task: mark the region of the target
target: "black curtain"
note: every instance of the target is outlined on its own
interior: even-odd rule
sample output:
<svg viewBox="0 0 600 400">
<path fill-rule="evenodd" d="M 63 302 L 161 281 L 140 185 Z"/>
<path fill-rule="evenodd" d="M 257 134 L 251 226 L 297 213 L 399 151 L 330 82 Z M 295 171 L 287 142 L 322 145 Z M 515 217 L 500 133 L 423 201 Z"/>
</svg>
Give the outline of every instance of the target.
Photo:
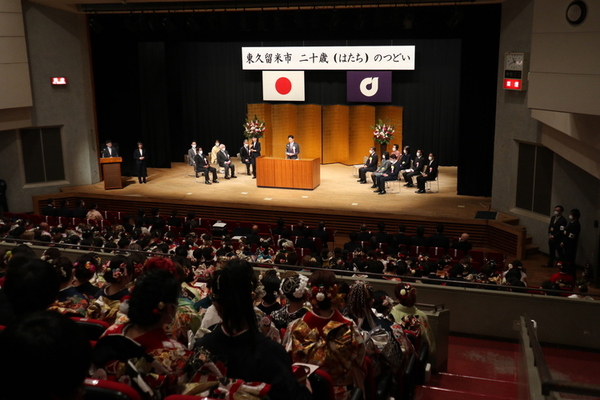
<svg viewBox="0 0 600 400">
<path fill-rule="evenodd" d="M 403 144 L 437 154 L 441 165 L 458 165 L 458 194 L 490 195 L 493 152 L 500 4 L 461 7 L 415 7 L 410 10 L 356 10 L 276 12 L 203 13 L 197 16 L 170 14 L 165 17 L 147 16 L 93 16 L 104 23 L 102 32 L 92 31 L 92 46 L 100 138 L 111 137 L 120 144 L 122 155 L 128 155 L 140 138 L 145 142 L 151 155 L 149 166 L 168 167 L 170 161 L 181 162 L 193 139 L 207 151 L 218 138 L 234 153 L 240 148 L 247 104 L 262 102 L 261 71 L 242 71 L 241 48 L 245 46 L 331 46 L 416 44 L 416 70 L 393 72 L 393 105 L 404 106 Z M 321 104 L 346 104 L 346 75 L 344 71 L 305 71 L 306 103 Z M 373 21 L 381 23 L 372 27 Z"/>
</svg>

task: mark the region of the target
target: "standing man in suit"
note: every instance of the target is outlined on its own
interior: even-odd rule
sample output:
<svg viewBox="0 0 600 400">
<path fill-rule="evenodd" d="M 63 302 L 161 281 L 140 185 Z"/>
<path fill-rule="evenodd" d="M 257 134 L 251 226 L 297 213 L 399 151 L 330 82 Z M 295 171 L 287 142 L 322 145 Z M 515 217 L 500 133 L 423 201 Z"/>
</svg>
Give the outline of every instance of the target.
<svg viewBox="0 0 600 400">
<path fill-rule="evenodd" d="M 250 152 L 252 167 L 253 175 L 253 179 L 256 179 L 256 159 L 261 156 L 261 144 L 256 136 L 252 138 L 252 143 L 250 146 Z"/>
<path fill-rule="evenodd" d="M 210 173 L 212 173 L 213 179 L 212 178 L 213 183 L 219 183 L 217 177 L 216 168 L 212 167 L 209 161 L 208 157 L 204 156 L 202 148 L 197 148 L 197 152 L 194 158 L 194 160 L 196 167 L 196 178 L 198 178 L 200 172 L 203 172 L 205 176 L 205 184 L 211 184 L 210 177 Z"/>
<path fill-rule="evenodd" d="M 577 209 L 572 209 L 569 215 L 569 221 L 564 231 L 564 235 L 562 235 L 562 240 L 561 245 L 564 249 L 564 259 L 567 265 L 568 271 L 576 281 L 576 256 L 579 238 L 581 231 L 581 226 L 579 221 L 580 217 L 580 211 Z"/>
<path fill-rule="evenodd" d="M 554 207 L 554 214 L 550 221 L 548 229 L 548 247 L 549 247 L 547 267 L 554 267 L 555 255 L 558 255 L 558 260 L 562 261 L 564 256 L 563 247 L 559 246 L 563 237 L 565 229 L 567 225 L 567 221 L 563 215 L 564 209 L 560 204 Z"/>
<path fill-rule="evenodd" d="M 140 184 L 146 183 L 147 173 L 147 152 L 143 146 L 143 142 L 137 142 L 137 148 L 134 152 L 134 159 L 135 159 L 138 178 Z"/>
<path fill-rule="evenodd" d="M 231 169 L 231 178 L 238 178 L 235 174 L 235 166 L 232 162 L 224 144 L 220 144 L 220 150 L 217 154 L 217 161 L 220 167 L 224 168 L 225 179 L 230 179 L 229 172 Z"/>
<path fill-rule="evenodd" d="M 378 178 L 378 182 L 379 188 L 373 192 L 380 194 L 381 195 L 386 194 L 385 187 L 385 183 L 388 181 L 398 180 L 399 169 L 397 163 L 397 156 L 391 153 L 390 158 L 390 164 L 386 172 L 385 172 Z"/>
<path fill-rule="evenodd" d="M 420 176 L 421 173 L 425 164 L 425 160 L 422 154 L 423 154 L 421 150 L 417 150 L 416 154 L 416 158 L 414 160 L 412 168 L 407 169 L 403 174 L 404 179 L 406 183 L 404 186 L 409 187 L 414 187 L 412 176 Z"/>
<path fill-rule="evenodd" d="M 428 163 L 425 168 L 424 172 L 422 172 L 420 176 L 417 176 L 417 182 L 418 190 L 414 193 L 425 193 L 425 182 L 428 181 L 435 180 L 437 176 L 438 172 L 438 164 L 434 154 L 430 152 L 428 159 L 429 159 Z"/>
<path fill-rule="evenodd" d="M 194 172 L 196 170 L 195 163 L 195 157 L 197 152 L 196 149 L 197 145 L 195 141 L 194 140 L 191 144 L 191 148 L 188 151 L 188 164 L 194 168 Z"/>
<path fill-rule="evenodd" d="M 252 162 L 251 161 L 251 157 L 248 139 L 244 139 L 243 144 L 243 146 L 239 149 L 240 158 L 243 164 L 245 164 L 247 171 L 247 175 L 250 175 L 250 170 Z"/>
<path fill-rule="evenodd" d="M 299 145 L 294 141 L 294 136 L 289 134 L 288 139 L 289 143 L 287 144 L 286 145 L 286 155 L 287 159 L 298 159 L 300 151 Z"/>
<path fill-rule="evenodd" d="M 106 146 L 102 151 L 102 158 L 119 157 L 118 147 L 114 146 L 113 145 L 112 140 L 109 139 L 105 142 Z"/>
<path fill-rule="evenodd" d="M 359 179 L 356 181 L 362 184 L 367 184 L 366 177 L 366 172 L 372 172 L 376 171 L 378 162 L 378 158 L 375 147 L 371 147 L 369 151 L 369 155 L 367 159 L 365 164 L 358 170 L 359 174 Z"/>
</svg>

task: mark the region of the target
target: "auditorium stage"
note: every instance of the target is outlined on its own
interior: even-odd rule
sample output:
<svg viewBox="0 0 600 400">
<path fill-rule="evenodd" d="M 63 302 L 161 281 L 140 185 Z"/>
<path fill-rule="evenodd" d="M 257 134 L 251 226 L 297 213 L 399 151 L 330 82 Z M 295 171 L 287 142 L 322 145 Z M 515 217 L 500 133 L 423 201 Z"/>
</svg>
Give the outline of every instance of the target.
<svg viewBox="0 0 600 400">
<path fill-rule="evenodd" d="M 149 168 L 148 184 L 138 184 L 136 177 L 123 177 L 124 188 L 105 191 L 103 182 L 84 186 L 72 186 L 63 188 L 61 192 L 74 192 L 92 195 L 104 195 L 160 199 L 175 201 L 206 203 L 216 202 L 220 205 L 266 208 L 281 211 L 292 210 L 297 211 L 308 210 L 325 214 L 330 213 L 354 215 L 359 214 L 384 216 L 393 214 L 394 218 L 406 215 L 416 217 L 473 219 L 477 211 L 488 211 L 492 199 L 484 197 L 460 196 L 456 195 L 457 167 L 440 167 L 439 193 L 415 194 L 416 188 L 407 188 L 396 183 L 387 195 L 379 195 L 373 192 L 370 184 L 357 183 L 356 168 L 339 164 L 321 165 L 321 185 L 313 190 L 307 190 L 260 188 L 256 186 L 256 180 L 246 174 L 245 169 L 240 163 L 236 164 L 238 179 L 223 180 L 223 174 L 219 174 L 219 184 L 205 185 L 203 178 L 197 179 L 192 175 L 192 168 L 184 163 L 173 163 L 170 169 Z M 498 214 L 498 221 L 515 219 L 511 216 Z M 432 190 L 437 191 L 437 185 L 434 181 Z M 169 211 L 162 209 L 163 215 Z"/>
</svg>

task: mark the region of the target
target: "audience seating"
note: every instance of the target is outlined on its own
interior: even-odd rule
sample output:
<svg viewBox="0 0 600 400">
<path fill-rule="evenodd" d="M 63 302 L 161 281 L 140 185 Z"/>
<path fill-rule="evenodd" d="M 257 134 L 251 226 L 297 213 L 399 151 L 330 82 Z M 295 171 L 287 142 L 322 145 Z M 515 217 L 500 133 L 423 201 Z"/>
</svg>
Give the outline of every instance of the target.
<svg viewBox="0 0 600 400">
<path fill-rule="evenodd" d="M 110 326 L 107 322 L 99 320 L 85 318 L 79 317 L 69 317 L 75 321 L 82 330 L 88 340 L 93 341 L 97 341 L 100 337 Z"/>
<path fill-rule="evenodd" d="M 111 381 L 86 378 L 84 384 L 84 400 L 141 400 L 140 396 L 132 387 L 122 383 Z"/>
</svg>

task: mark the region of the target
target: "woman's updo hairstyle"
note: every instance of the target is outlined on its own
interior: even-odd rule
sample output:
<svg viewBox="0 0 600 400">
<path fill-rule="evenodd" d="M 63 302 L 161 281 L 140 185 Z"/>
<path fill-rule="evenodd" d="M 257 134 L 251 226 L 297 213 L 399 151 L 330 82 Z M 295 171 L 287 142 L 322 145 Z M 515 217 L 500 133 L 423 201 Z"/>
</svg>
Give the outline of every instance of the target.
<svg viewBox="0 0 600 400">
<path fill-rule="evenodd" d="M 143 326 L 150 326 L 160 321 L 162 314 L 165 310 L 167 304 L 177 304 L 181 290 L 179 281 L 169 271 L 156 269 L 146 272 L 138 279 L 132 292 L 129 304 L 128 316 L 131 322 Z"/>
<path fill-rule="evenodd" d="M 94 253 L 89 253 L 87 254 L 81 255 L 73 265 L 75 270 L 74 275 L 77 280 L 81 282 L 86 282 L 90 280 L 94 275 L 98 271 L 101 264 L 101 259 Z"/>
<path fill-rule="evenodd" d="M 396 297 L 402 305 L 408 307 L 412 307 L 416 302 L 416 289 L 411 285 L 407 283 L 398 283 L 394 289 L 394 293 Z"/>
<path fill-rule="evenodd" d="M 291 302 L 304 301 L 306 294 L 308 290 L 308 279 L 306 276 L 292 271 L 287 274 L 281 283 L 280 290 L 283 295 Z"/>
<path fill-rule="evenodd" d="M 370 310 L 373 297 L 373 290 L 372 286 L 363 281 L 357 280 L 351 287 L 346 299 L 346 312 L 348 312 L 356 318 L 369 318 L 371 314 Z"/>
<path fill-rule="evenodd" d="M 72 278 L 73 264 L 69 258 L 61 256 L 54 260 L 53 259 L 52 265 L 54 269 L 58 276 L 59 280 L 61 284 L 71 282 Z"/>
<path fill-rule="evenodd" d="M 129 258 L 125 256 L 121 255 L 117 255 L 104 265 L 104 270 L 103 277 L 106 282 L 111 283 L 117 283 L 121 281 L 124 277 L 131 276 L 134 272 L 134 265 L 133 261 Z"/>
<path fill-rule="evenodd" d="M 281 285 L 281 281 L 276 270 L 268 270 L 259 276 L 259 280 L 263 287 L 264 292 L 263 301 L 268 304 L 275 302 L 279 294 L 279 289 Z"/>
<path fill-rule="evenodd" d="M 329 310 L 334 304 L 334 300 L 337 300 L 338 288 L 336 277 L 332 271 L 326 270 L 318 270 L 312 274 L 309 279 L 310 291 L 310 302 L 314 309 L 315 308 L 325 310 Z"/>
</svg>

